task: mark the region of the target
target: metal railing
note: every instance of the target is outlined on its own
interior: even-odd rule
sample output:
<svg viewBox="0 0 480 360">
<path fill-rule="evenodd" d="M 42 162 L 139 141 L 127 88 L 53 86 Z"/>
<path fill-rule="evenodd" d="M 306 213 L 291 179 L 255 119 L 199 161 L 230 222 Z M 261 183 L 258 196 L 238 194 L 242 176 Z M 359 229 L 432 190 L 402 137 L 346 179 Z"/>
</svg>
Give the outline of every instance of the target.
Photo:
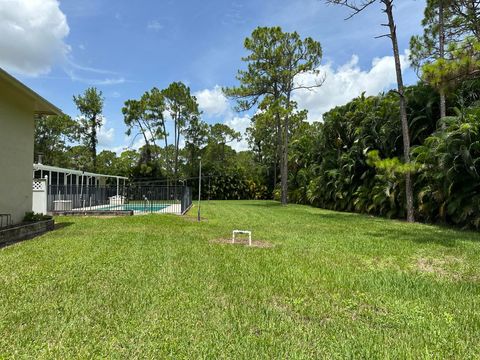
<svg viewBox="0 0 480 360">
<path fill-rule="evenodd" d="M 191 206 L 192 202 L 191 189 L 185 186 L 149 186 L 132 184 L 127 186 L 92 186 L 70 185 L 49 185 L 47 191 L 47 211 L 51 213 L 76 211 L 81 212 L 98 212 L 107 211 L 111 212 L 126 211 L 133 211 L 134 214 L 139 213 L 161 213 L 184 214 Z"/>
<path fill-rule="evenodd" d="M 13 224 L 11 214 L 0 214 L 0 229 L 9 227 L 10 226 Z"/>
</svg>

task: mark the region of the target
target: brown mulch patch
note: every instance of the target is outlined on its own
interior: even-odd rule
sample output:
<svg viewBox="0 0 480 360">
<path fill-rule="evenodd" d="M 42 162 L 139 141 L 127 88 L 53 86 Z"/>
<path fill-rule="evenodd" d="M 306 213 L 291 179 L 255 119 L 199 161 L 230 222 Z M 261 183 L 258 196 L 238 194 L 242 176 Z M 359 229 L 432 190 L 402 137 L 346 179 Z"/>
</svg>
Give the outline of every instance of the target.
<svg viewBox="0 0 480 360">
<path fill-rule="evenodd" d="M 220 244 L 239 245 L 247 245 L 248 247 L 248 239 L 236 239 L 235 243 L 232 243 L 232 239 L 230 238 L 217 238 L 219 239 L 214 239 L 210 240 L 210 243 Z M 252 240 L 252 244 L 251 247 L 266 248 L 271 248 L 275 246 L 275 245 L 269 242 L 261 240 Z"/>
</svg>

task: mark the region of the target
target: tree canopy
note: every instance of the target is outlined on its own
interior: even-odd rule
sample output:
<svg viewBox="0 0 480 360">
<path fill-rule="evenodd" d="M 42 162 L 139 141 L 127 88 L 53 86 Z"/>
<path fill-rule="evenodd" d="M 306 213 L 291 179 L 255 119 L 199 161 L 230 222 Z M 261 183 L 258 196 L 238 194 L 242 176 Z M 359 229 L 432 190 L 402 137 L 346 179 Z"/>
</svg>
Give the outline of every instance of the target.
<svg viewBox="0 0 480 360">
<path fill-rule="evenodd" d="M 332 0 L 328 2 L 347 7 L 351 11 L 347 17 L 358 15 L 369 6 L 377 4 L 385 14 L 387 31 L 382 37 L 390 38 L 395 64 L 397 88 L 371 96 L 361 94 L 347 103 L 324 112 L 322 122 L 308 123 L 306 110 L 293 101 L 295 92 L 304 89 L 315 90 L 325 80 L 318 71 L 322 55 L 321 43 L 309 37 L 303 38 L 296 32 L 285 32 L 279 27 L 257 27 L 245 41 L 244 67 L 237 72 L 237 85 L 223 90 L 239 111 L 247 111 L 251 120 L 245 135 L 228 125 L 233 122 L 223 119 L 215 123 L 207 123 L 190 88 L 182 82 L 174 82 L 162 89 L 154 87 L 135 99 L 126 100 L 122 109 L 126 134 L 140 146 L 117 152 L 105 149 L 97 154 L 97 132 L 102 125 L 104 100 L 101 91 L 91 87 L 73 98 L 80 114 L 75 120 L 69 117 L 42 117 L 36 122 L 35 151 L 47 164 L 126 176 L 133 183 L 169 184 L 178 180 L 198 191 L 199 157 L 202 161 L 203 187 L 207 199 L 270 199 L 307 204 L 340 211 L 350 211 L 392 218 L 451 224 L 466 228 L 480 228 L 480 27 L 480 2 L 468 0 L 427 0 L 423 23 L 424 32 L 411 38 L 411 61 L 419 76 L 418 84 L 405 87 L 401 70 L 394 11 L 395 0 Z M 246 140 L 251 148 L 245 151 L 235 151 L 236 142 Z M 317 82 L 304 84 L 299 80 L 308 73 Z"/>
</svg>

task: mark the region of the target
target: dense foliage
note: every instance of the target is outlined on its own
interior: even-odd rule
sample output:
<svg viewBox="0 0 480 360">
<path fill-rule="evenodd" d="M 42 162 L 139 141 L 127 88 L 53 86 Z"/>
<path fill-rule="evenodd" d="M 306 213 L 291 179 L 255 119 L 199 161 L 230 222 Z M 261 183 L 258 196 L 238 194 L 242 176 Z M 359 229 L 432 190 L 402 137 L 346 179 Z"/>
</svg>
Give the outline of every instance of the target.
<svg viewBox="0 0 480 360">
<path fill-rule="evenodd" d="M 468 1 L 428 0 L 423 21 L 424 34 L 412 37 L 410 60 L 420 79 L 418 85 L 403 87 L 399 62 L 396 61 L 397 90 L 375 96 L 360 96 L 323 114 L 323 123 L 306 123 L 307 113 L 291 97 L 295 90 L 308 87 L 297 83 L 296 76 L 306 73 L 318 75 L 322 51 L 319 43 L 311 38 L 302 39 L 296 32 L 286 33 L 278 27 L 259 27 L 244 41 L 248 56 L 244 58 L 246 69 L 237 73 L 238 86 L 224 89 L 225 95 L 237 101 L 237 110 L 251 110 L 251 123 L 246 135 L 251 150 L 236 152 L 231 146 L 243 136 L 225 124 L 208 124 L 203 120 L 196 98 L 185 84 L 176 81 L 163 90 L 153 88 L 138 99 L 126 100 L 122 110 L 127 135 L 144 139 L 144 145 L 138 149 L 127 149 L 119 154 L 106 150 L 96 154 L 97 133 L 102 123 L 103 94 L 92 87 L 74 99 L 80 114 L 78 119 L 46 117 L 37 121 L 35 149 L 48 164 L 126 176 L 132 180 L 158 184 L 178 181 L 191 185 L 196 197 L 201 162 L 204 194 L 209 199 L 274 199 L 312 205 L 333 210 L 350 211 L 393 218 L 448 223 L 463 227 L 480 228 L 480 50 L 480 3 Z M 373 3 L 383 4 L 396 60 L 398 56 L 392 0 L 366 0 L 359 2 L 330 0 L 333 4 L 346 5 L 357 13 Z"/>
<path fill-rule="evenodd" d="M 290 196 L 293 201 L 313 204 L 320 207 L 344 211 L 354 211 L 393 218 L 405 218 L 404 198 L 402 182 L 405 165 L 398 159 L 401 155 L 401 137 L 396 94 L 388 93 L 372 97 L 362 96 L 325 114 L 323 124 L 310 125 L 308 130 L 296 139 L 291 160 L 292 167 Z M 414 174 L 416 216 L 423 221 L 442 221 L 464 226 L 480 227 L 480 106 L 465 99 L 460 90 L 451 100 L 457 99 L 455 114 L 437 123 L 438 97 L 433 89 L 423 84 L 407 88 L 409 123 L 412 134 L 412 149 L 413 164 L 410 169 Z"/>
</svg>

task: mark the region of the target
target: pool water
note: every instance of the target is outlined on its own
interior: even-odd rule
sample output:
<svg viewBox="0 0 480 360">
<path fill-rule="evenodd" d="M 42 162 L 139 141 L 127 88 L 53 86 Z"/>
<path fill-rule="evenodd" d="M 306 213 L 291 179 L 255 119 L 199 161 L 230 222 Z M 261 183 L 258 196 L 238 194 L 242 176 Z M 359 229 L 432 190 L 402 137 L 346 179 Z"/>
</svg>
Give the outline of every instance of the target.
<svg viewBox="0 0 480 360">
<path fill-rule="evenodd" d="M 168 207 L 170 205 L 158 204 L 126 204 L 122 205 L 111 205 L 103 207 L 102 206 L 102 210 L 127 210 L 142 212 L 155 212 L 160 211 Z"/>
</svg>

